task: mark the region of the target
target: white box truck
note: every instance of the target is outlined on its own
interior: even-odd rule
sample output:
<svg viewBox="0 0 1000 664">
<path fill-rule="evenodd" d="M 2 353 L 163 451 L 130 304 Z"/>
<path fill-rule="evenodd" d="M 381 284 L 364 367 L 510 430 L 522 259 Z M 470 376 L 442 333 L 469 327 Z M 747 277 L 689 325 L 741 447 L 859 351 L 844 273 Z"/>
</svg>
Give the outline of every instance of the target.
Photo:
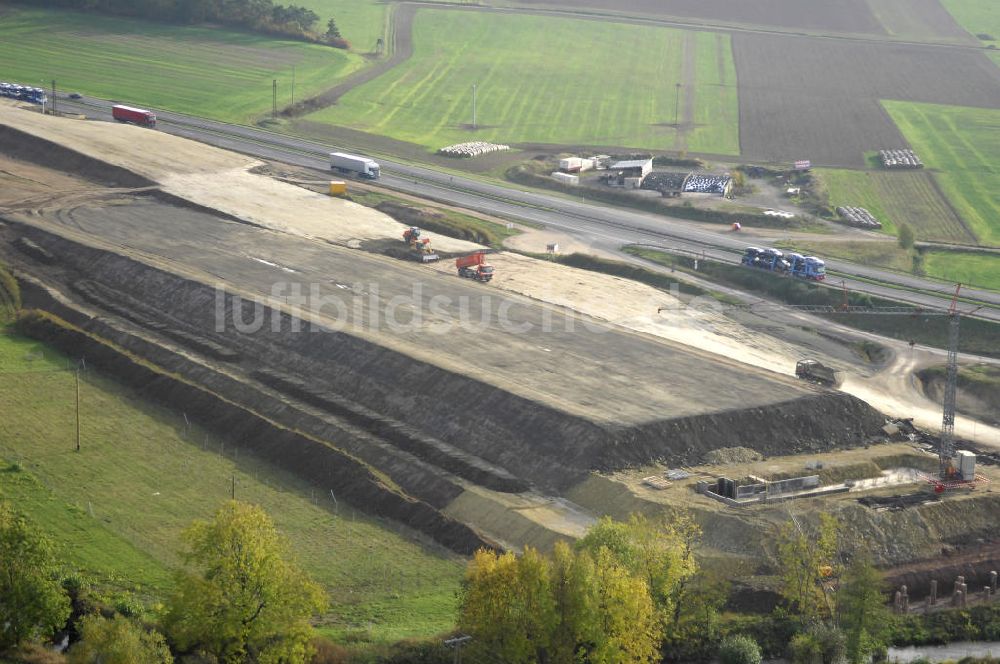
<svg viewBox="0 0 1000 664">
<path fill-rule="evenodd" d="M 331 165 L 331 169 L 335 170 L 342 173 L 353 173 L 371 179 L 378 179 L 380 174 L 380 168 L 378 163 L 371 159 L 365 157 L 338 152 L 330 153 Z"/>
</svg>

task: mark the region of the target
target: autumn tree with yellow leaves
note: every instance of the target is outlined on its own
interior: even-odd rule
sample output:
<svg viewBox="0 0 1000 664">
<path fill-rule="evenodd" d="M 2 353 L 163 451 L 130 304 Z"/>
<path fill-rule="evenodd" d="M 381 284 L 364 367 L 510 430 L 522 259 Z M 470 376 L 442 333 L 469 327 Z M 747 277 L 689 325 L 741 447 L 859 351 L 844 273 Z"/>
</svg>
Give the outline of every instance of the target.
<svg viewBox="0 0 1000 664">
<path fill-rule="evenodd" d="M 477 552 L 467 571 L 460 604 L 459 628 L 473 637 L 471 649 L 489 659 L 510 664 L 572 664 L 580 662 L 599 664 L 638 664 L 656 661 L 662 632 L 647 582 L 621 564 L 607 547 L 599 547 L 595 555 L 585 550 L 575 551 L 564 543 L 558 543 L 549 558 L 528 547 L 522 556 L 485 550 Z"/>
</svg>

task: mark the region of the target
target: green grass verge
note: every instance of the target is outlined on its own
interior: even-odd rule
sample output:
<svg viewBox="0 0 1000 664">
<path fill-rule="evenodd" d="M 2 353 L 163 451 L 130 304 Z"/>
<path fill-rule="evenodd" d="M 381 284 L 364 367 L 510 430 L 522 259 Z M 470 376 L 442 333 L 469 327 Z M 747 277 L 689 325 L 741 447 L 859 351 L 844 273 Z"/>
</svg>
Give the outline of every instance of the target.
<svg viewBox="0 0 1000 664">
<path fill-rule="evenodd" d="M 19 464 L 0 459 L 0 500 L 6 500 L 28 516 L 57 547 L 57 554 L 67 572 L 81 575 L 107 590 L 132 592 L 148 600 L 162 597 L 171 588 L 172 580 L 168 566 L 142 551 L 130 542 L 104 526 L 101 521 L 90 516 L 86 504 L 71 503 L 61 499 Z"/>
<path fill-rule="evenodd" d="M 696 274 L 702 278 L 716 283 L 765 296 L 787 304 L 839 306 L 843 300 L 843 294 L 839 290 L 732 264 L 701 260 Z M 840 324 L 892 338 L 942 348 L 947 347 L 949 320 L 943 316 L 847 314 L 831 314 L 825 317 Z M 961 337 L 960 352 L 1000 358 L 1000 347 L 996 344 L 1000 335 L 1000 325 L 979 319 L 963 318 L 961 325 Z M 663 265 L 694 273 L 690 258 L 635 246 L 624 249 L 629 253 Z M 901 303 L 857 293 L 849 293 L 849 304 L 856 306 L 906 306 Z"/>
<path fill-rule="evenodd" d="M 878 266 L 905 272 L 912 271 L 912 258 L 910 252 L 901 248 L 896 241 L 873 241 L 823 240 L 811 242 L 796 241 L 792 242 L 778 241 L 775 246 L 785 250 L 792 250 L 803 253 L 852 261 L 866 265 Z"/>
<path fill-rule="evenodd" d="M 1000 290 L 1000 254 L 947 252 L 929 251 L 924 253 L 924 265 L 927 274 L 954 282 L 985 289 Z"/>
<path fill-rule="evenodd" d="M 72 521 L 98 545 L 111 542 L 123 559 L 117 567 L 112 552 L 103 558 L 85 547 L 73 562 L 119 585 L 122 579 L 158 589 L 163 583 L 162 570 L 178 563 L 178 534 L 194 518 L 207 518 L 230 494 L 232 477 L 236 477 L 238 498 L 262 505 L 289 539 L 304 567 L 328 589 L 333 607 L 322 628 L 332 634 L 363 630 L 366 638 L 378 641 L 440 633 L 453 625 L 456 593 L 463 570 L 463 561 L 434 547 L 425 547 L 394 526 L 359 514 L 343 503 L 335 509 L 329 496 L 315 494 L 308 484 L 220 441 L 197 427 L 187 427 L 182 415 L 144 403 L 131 392 L 89 370 L 81 384 L 82 452 L 75 452 L 75 385 L 73 372 L 51 370 L 67 368 L 69 360 L 37 342 L 6 334 L 0 336 L 0 456 L 36 478 L 40 486 L 17 489 L 36 495 L 23 509 L 47 530 L 60 529 Z"/>
<path fill-rule="evenodd" d="M 21 305 L 20 288 L 16 280 L 9 272 L 6 268 L 3 263 L 0 263 L 0 325 L 9 321 L 15 316 Z"/>
<path fill-rule="evenodd" d="M 933 175 L 957 212 L 976 236 L 981 244 L 1000 246 L 1000 199 L 995 195 L 1000 188 L 1000 165 L 995 158 L 1000 152 L 1000 110 L 956 107 L 893 101 L 883 101 L 884 106 L 914 149 L 929 168 L 935 171 Z"/>
<path fill-rule="evenodd" d="M 224 121 L 247 122 L 271 110 L 272 80 L 278 79 L 280 104 L 290 103 L 292 71 L 294 66 L 296 100 L 321 92 L 364 64 L 361 57 L 338 49 L 221 29 L 170 25 L 60 10 L 12 9 L 0 16 L 0 55 L 4 79 L 47 88 L 55 78 L 58 88 L 136 104 L 200 115 Z"/>
<path fill-rule="evenodd" d="M 520 234 L 520 230 L 514 229 L 451 209 L 424 205 L 399 197 L 372 191 L 352 191 L 348 197 L 353 201 L 372 208 L 377 208 L 402 223 L 419 227 L 430 232 L 475 242 L 496 248 L 501 247 L 505 239 Z"/>
<path fill-rule="evenodd" d="M 685 32 L 681 30 L 582 20 L 422 9 L 414 20 L 414 57 L 380 77 L 346 94 L 336 105 L 308 116 L 312 120 L 346 126 L 434 148 L 469 140 L 486 140 L 504 143 L 526 142 L 577 145 L 633 146 L 648 149 L 672 149 L 675 144 L 674 112 L 675 84 L 680 81 Z M 735 154 L 739 153 L 738 112 L 734 67 L 728 39 L 718 42 L 715 34 L 698 32 L 696 56 L 704 80 L 696 81 L 696 117 L 705 122 L 689 136 L 689 150 Z M 472 85 L 478 85 L 478 132 L 463 127 L 472 121 Z M 628 44 L 629 58 L 621 58 L 622 44 Z"/>
</svg>

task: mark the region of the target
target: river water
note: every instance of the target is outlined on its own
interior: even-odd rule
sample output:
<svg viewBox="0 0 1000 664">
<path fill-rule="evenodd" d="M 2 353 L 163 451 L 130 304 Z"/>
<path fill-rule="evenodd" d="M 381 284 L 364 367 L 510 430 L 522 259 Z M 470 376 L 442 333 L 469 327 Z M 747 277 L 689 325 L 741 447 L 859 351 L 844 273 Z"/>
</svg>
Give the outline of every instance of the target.
<svg viewBox="0 0 1000 664">
<path fill-rule="evenodd" d="M 945 645 L 937 646 L 924 646 L 895 648 L 889 648 L 888 661 L 906 663 L 924 657 L 933 662 L 940 662 L 948 660 L 959 660 L 966 656 L 981 657 L 991 656 L 1000 658 L 1000 642 L 956 642 Z"/>
</svg>

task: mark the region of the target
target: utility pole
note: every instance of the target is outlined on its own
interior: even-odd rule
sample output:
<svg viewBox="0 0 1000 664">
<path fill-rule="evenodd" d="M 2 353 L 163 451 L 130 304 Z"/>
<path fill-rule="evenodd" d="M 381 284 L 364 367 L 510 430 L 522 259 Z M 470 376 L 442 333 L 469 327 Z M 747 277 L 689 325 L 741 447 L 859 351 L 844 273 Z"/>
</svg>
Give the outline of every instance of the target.
<svg viewBox="0 0 1000 664">
<path fill-rule="evenodd" d="M 231 498 L 234 502 L 236 499 L 236 479 L 235 475 L 232 476 L 231 489 Z"/>
<path fill-rule="evenodd" d="M 473 84 L 472 89 L 473 112 L 472 113 L 472 127 L 474 130 L 477 129 L 477 84 Z"/>
<path fill-rule="evenodd" d="M 277 80 L 273 78 L 272 85 L 272 120 L 276 120 L 277 112 Z"/>
<path fill-rule="evenodd" d="M 81 425 L 80 402 L 80 370 L 78 366 L 76 370 L 76 419 L 76 451 L 81 452 Z"/>
<path fill-rule="evenodd" d="M 54 78 L 52 81 L 52 94 L 51 109 L 53 115 L 57 115 L 57 104 L 56 85 L 56 81 Z"/>
<path fill-rule="evenodd" d="M 295 65 L 293 65 L 292 68 L 291 94 L 291 106 L 294 106 L 295 79 Z"/>
<path fill-rule="evenodd" d="M 682 87 L 680 82 L 676 83 L 675 104 L 675 114 L 674 123 L 675 127 L 679 127 L 679 103 L 681 87 Z"/>
</svg>

